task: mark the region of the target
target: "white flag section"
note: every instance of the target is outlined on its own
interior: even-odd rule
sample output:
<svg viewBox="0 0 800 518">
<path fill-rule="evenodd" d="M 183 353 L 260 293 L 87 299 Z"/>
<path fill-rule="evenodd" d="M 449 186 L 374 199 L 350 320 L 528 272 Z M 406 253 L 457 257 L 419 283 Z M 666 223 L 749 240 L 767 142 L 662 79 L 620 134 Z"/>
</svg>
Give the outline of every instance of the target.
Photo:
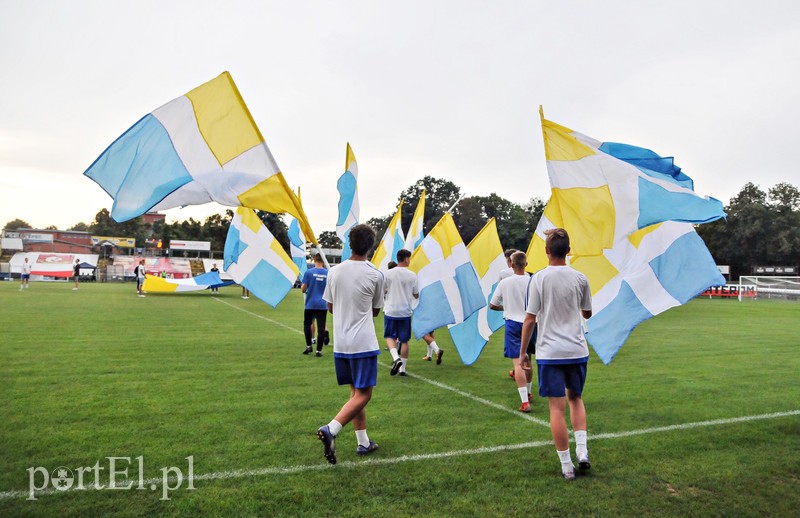
<svg viewBox="0 0 800 518">
<path fill-rule="evenodd" d="M 412 252 L 419 246 L 424 238 L 424 232 L 423 228 L 426 199 L 426 191 L 424 188 L 414 213 L 405 242 L 405 248 Z"/>
<path fill-rule="evenodd" d="M 461 323 L 474 312 L 486 305 L 486 299 L 482 291 L 476 270 L 470 260 L 470 255 L 459 234 L 451 214 L 446 213 L 412 255 L 410 269 L 418 274 L 419 294 L 419 304 L 414 311 L 412 322 L 412 330 L 417 339 L 430 332 L 445 325 Z"/>
<path fill-rule="evenodd" d="M 396 212 L 389 224 L 373 255 L 371 263 L 379 270 L 384 272 L 388 270 L 388 263 L 391 261 L 396 261 L 397 252 L 403 248 L 405 241 L 402 230 L 401 221 L 402 209 L 404 200 L 401 200 Z"/>
<path fill-rule="evenodd" d="M 359 222 L 360 212 L 357 183 L 358 179 L 358 166 L 353 151 L 347 142 L 345 171 L 337 182 L 337 189 L 340 195 L 338 206 L 338 217 L 336 229 L 336 233 L 342 242 L 343 248 L 341 260 L 347 260 L 351 254 L 351 249 L 349 243 L 349 232 L 351 228 Z"/>
<path fill-rule="evenodd" d="M 263 224 L 252 209 L 239 207 L 231 223 L 225 245 L 224 254 L 224 269 L 236 282 L 248 289 L 252 294 L 273 307 L 281 301 L 291 289 L 299 274 L 299 270 L 279 243 Z"/>
<path fill-rule="evenodd" d="M 296 218 L 293 218 L 288 228 L 288 235 L 290 242 L 290 249 L 292 260 L 298 268 L 300 277 L 304 274 L 308 267 L 306 247 L 306 240 Z"/>
</svg>

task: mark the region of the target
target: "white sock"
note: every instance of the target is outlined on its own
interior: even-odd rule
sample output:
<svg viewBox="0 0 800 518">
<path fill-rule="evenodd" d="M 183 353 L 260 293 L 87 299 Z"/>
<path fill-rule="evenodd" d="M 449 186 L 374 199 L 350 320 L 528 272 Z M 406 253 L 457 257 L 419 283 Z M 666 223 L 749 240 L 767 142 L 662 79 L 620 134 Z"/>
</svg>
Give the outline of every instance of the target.
<svg viewBox="0 0 800 518">
<path fill-rule="evenodd" d="M 439 350 L 440 350 L 435 340 L 430 344 L 431 349 L 434 354 L 438 354 Z"/>
<path fill-rule="evenodd" d="M 528 401 L 528 389 L 524 387 L 520 388 L 518 388 L 519 395 L 523 403 L 527 403 Z"/>
<path fill-rule="evenodd" d="M 390 348 L 389 351 L 392 357 L 392 360 L 395 361 L 399 359 L 399 352 L 398 354 L 397 348 Z"/>
<path fill-rule="evenodd" d="M 566 474 L 574 471 L 574 466 L 572 462 L 569 449 L 562 451 L 557 450 L 558 455 L 561 463 L 562 469 L 562 473 Z"/>
<path fill-rule="evenodd" d="M 433 350 L 430 344 L 427 344 L 427 357 L 432 357 L 433 353 Z"/>
<path fill-rule="evenodd" d="M 337 436 L 344 426 L 334 419 L 328 425 L 330 431 L 333 436 Z"/>
<path fill-rule="evenodd" d="M 355 430 L 355 433 L 358 445 L 365 447 L 369 447 L 369 440 L 366 429 L 362 430 Z"/>
<path fill-rule="evenodd" d="M 531 394 L 532 392 L 532 383 L 530 382 L 529 381 L 526 385 L 527 390 L 528 394 Z"/>
<path fill-rule="evenodd" d="M 400 372 L 406 372 L 406 369 L 407 359 L 400 358 L 401 363 Z"/>
<path fill-rule="evenodd" d="M 576 456 L 579 460 L 588 456 L 587 441 L 587 432 L 584 430 L 576 430 L 574 434 L 576 445 Z"/>
</svg>

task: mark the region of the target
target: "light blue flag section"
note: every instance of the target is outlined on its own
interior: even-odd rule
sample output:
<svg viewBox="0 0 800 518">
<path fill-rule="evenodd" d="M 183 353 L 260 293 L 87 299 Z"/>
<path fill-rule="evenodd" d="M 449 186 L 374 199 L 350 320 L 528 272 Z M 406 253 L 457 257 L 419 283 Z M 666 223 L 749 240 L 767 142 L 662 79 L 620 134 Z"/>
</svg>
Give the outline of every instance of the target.
<svg viewBox="0 0 800 518">
<path fill-rule="evenodd" d="M 336 232 L 343 244 L 343 248 L 341 260 L 343 261 L 348 259 L 352 253 L 349 243 L 349 232 L 351 228 L 359 222 L 360 212 L 357 183 L 358 177 L 358 166 L 353 152 L 348 142 L 346 152 L 346 162 L 345 171 L 337 181 L 337 190 L 340 196 L 338 204 L 338 217 L 336 227 Z"/>
<path fill-rule="evenodd" d="M 602 361 L 606 364 L 611 362 L 635 327 L 642 322 L 668 309 L 685 303 L 711 286 L 726 284 L 725 280 L 703 242 L 691 225 L 674 222 L 665 222 L 647 234 L 637 246 L 630 247 L 628 268 L 601 289 L 594 297 L 593 303 L 602 307 L 587 323 L 588 332 L 586 337 Z"/>
<path fill-rule="evenodd" d="M 298 268 L 300 278 L 304 274 L 308 267 L 306 248 L 306 240 L 301 230 L 298 222 L 296 218 L 293 218 L 288 228 L 288 235 L 290 242 L 290 248 L 292 260 Z"/>
<path fill-rule="evenodd" d="M 231 223 L 224 249 L 224 269 L 236 282 L 246 288 L 259 299 L 274 307 L 283 299 L 293 286 L 299 274 L 299 270 L 280 244 L 262 223 L 253 210 L 239 207 Z"/>
</svg>

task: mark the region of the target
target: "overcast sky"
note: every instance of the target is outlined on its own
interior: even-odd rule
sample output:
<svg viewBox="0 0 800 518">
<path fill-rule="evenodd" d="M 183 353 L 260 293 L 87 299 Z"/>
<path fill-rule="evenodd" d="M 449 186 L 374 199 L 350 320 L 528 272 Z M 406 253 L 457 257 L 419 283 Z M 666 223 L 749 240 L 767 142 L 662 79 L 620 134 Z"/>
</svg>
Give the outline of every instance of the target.
<svg viewBox="0 0 800 518">
<path fill-rule="evenodd" d="M 230 71 L 290 186 L 301 186 L 304 205 L 316 233 L 336 227 L 336 181 L 344 169 L 346 142 L 350 142 L 357 157 L 362 220 L 393 213 L 399 192 L 426 175 L 452 180 L 469 196 L 496 193 L 519 204 L 549 194 L 538 109 L 543 104 L 546 118 L 602 141 L 615 141 L 646 147 L 674 159 L 695 182 L 695 191 L 727 202 L 749 180 L 766 189 L 781 181 L 800 186 L 795 124 L 800 118 L 800 15 L 799 1 L 566 1 L 250 1 L 68 1 L 0 0 L 0 226 L 17 216 L 37 227 L 90 223 L 99 208 L 110 208 L 112 200 L 82 173 L 109 144 L 145 114 L 225 71 Z M 201 219 L 225 208 L 213 205 L 168 211 L 168 220 Z"/>
</svg>

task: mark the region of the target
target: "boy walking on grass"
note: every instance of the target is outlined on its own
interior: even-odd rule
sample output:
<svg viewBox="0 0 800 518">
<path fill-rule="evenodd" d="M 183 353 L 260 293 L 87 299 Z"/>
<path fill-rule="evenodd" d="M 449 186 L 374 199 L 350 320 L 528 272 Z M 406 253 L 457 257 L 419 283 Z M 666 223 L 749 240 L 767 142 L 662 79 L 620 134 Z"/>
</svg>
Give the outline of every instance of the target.
<svg viewBox="0 0 800 518">
<path fill-rule="evenodd" d="M 531 277 L 527 293 L 528 297 L 522 332 L 522 343 L 528 343 L 533 333 L 534 325 L 538 322 L 538 340 L 536 350 L 540 396 L 549 398 L 549 407 L 551 432 L 561 464 L 563 477 L 567 480 L 575 479 L 575 469 L 570 456 L 568 432 L 565 415 L 567 401 L 570 408 L 570 419 L 574 430 L 578 467 L 583 472 L 590 468 L 587 441 L 585 407 L 581 397 L 585 381 L 589 352 L 582 330 L 582 318 L 591 318 L 591 294 L 587 278 L 581 273 L 566 265 L 566 256 L 570 250 L 569 237 L 565 229 L 557 228 L 545 232 L 548 266 Z M 531 370 L 531 358 L 521 349 L 520 362 L 524 370 Z"/>
<path fill-rule="evenodd" d="M 327 303 L 328 310 L 333 316 L 334 344 L 334 364 L 339 385 L 350 385 L 350 397 L 330 423 L 319 428 L 317 434 L 324 446 L 324 455 L 331 464 L 336 464 L 335 439 L 344 426 L 352 420 L 358 445 L 356 452 L 359 455 L 367 455 L 378 449 L 378 445 L 368 437 L 366 429 L 366 414 L 365 410 L 377 381 L 377 357 L 380 351 L 373 320 L 379 313 L 384 301 L 384 275 L 367 261 L 367 255 L 374 245 L 376 236 L 374 229 L 364 223 L 352 227 L 349 235 L 352 254 L 350 258 L 330 270 L 323 298 Z"/>
</svg>

